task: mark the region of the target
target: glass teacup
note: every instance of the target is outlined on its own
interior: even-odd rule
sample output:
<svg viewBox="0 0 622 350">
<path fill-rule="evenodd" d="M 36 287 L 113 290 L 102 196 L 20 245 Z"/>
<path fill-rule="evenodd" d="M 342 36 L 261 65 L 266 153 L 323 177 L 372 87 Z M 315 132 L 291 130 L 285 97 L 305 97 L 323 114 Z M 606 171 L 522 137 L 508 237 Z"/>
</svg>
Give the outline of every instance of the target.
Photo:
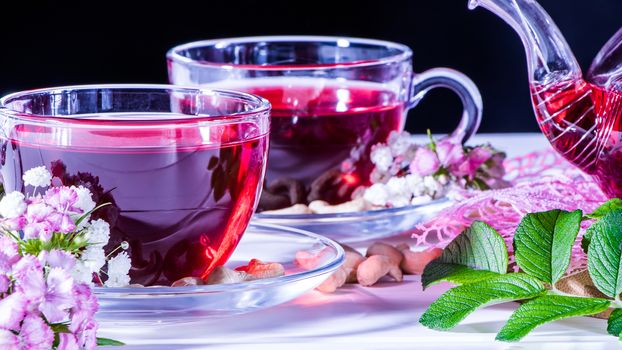
<svg viewBox="0 0 622 350">
<path fill-rule="evenodd" d="M 1 143 L 0 174 L 6 191 L 33 191 L 22 182 L 22 174 L 33 167 L 45 166 L 52 174 L 56 183 L 68 186 L 85 186 L 93 192 L 97 204 L 112 203 L 96 212 L 93 217 L 107 220 L 111 227 L 111 242 L 107 248 L 116 248 L 123 241 L 129 242 L 132 267 L 130 274 L 133 283 L 166 285 L 186 276 L 206 277 L 216 266 L 224 263 L 237 245 L 256 207 L 265 171 L 269 123 L 269 103 L 260 97 L 238 92 L 157 85 L 95 85 L 52 88 L 15 93 L 0 99 Z"/>
<path fill-rule="evenodd" d="M 272 124 L 266 187 L 259 209 L 272 209 L 319 199 L 335 204 L 349 200 L 356 187 L 370 185 L 369 177 L 374 165 L 370 162 L 370 150 L 373 145 L 386 141 L 391 132 L 403 130 L 407 111 L 415 106 L 429 89 L 436 87 L 448 87 L 460 96 L 464 106 L 462 120 L 452 135 L 458 142 L 465 142 L 478 128 L 481 116 L 481 97 L 475 85 L 463 74 L 446 68 L 434 68 L 421 73 L 412 73 L 411 49 L 401 44 L 368 39 L 304 36 L 278 36 L 207 40 L 181 45 L 170 50 L 167 56 L 170 82 L 175 84 L 224 87 L 260 95 L 272 103 Z"/>
</svg>

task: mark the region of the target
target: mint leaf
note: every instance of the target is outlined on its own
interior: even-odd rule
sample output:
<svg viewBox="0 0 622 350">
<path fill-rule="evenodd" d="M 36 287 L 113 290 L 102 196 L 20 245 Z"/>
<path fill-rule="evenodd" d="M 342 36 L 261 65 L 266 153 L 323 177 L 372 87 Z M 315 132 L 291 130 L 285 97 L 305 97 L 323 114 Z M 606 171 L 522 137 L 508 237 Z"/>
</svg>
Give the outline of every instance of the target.
<svg viewBox="0 0 622 350">
<path fill-rule="evenodd" d="M 584 234 L 581 241 L 581 246 L 583 251 L 587 254 L 593 231 L 588 228 Z"/>
<path fill-rule="evenodd" d="M 497 274 L 503 274 L 507 273 L 508 259 L 507 248 L 503 239 L 494 229 L 485 223 L 476 220 L 471 226 L 455 238 L 443 251 L 440 257 L 428 264 L 424 270 L 422 277 L 422 284 L 424 289 L 433 284 L 443 281 L 463 283 L 469 279 L 465 278 L 466 268 L 485 271 L 481 273 L 473 272 L 471 276 L 487 277 Z"/>
<path fill-rule="evenodd" d="M 97 340 L 97 346 L 121 346 L 125 345 L 125 343 L 115 340 L 107 338 L 102 338 L 98 337 Z"/>
<path fill-rule="evenodd" d="M 603 217 L 610 212 L 622 209 L 622 200 L 618 198 L 613 198 L 604 203 L 593 212 L 584 216 L 587 218 L 594 219 L 599 219 Z M 592 230 L 587 230 L 582 238 L 581 245 L 584 252 L 587 253 L 592 234 Z"/>
<path fill-rule="evenodd" d="M 607 329 L 608 333 L 615 336 L 619 336 L 622 332 L 622 309 L 617 308 L 613 310 L 608 319 L 608 324 Z"/>
<path fill-rule="evenodd" d="M 516 263 L 523 271 L 545 282 L 554 283 L 563 276 L 569 264 L 573 245 L 579 231 L 583 213 L 579 210 L 569 212 L 557 209 L 550 211 L 526 214 L 517 227 L 514 242 Z"/>
<path fill-rule="evenodd" d="M 603 217 L 607 214 L 613 211 L 617 210 L 622 209 L 622 200 L 618 198 L 614 198 L 609 200 L 604 203 L 591 213 L 584 215 L 588 218 L 595 219 L 599 219 Z"/>
<path fill-rule="evenodd" d="M 621 271 L 622 253 L 622 210 L 616 210 L 607 214 L 601 219 L 595 222 L 588 230 L 591 234 L 591 241 L 589 245 L 588 256 L 588 272 L 593 281 L 595 286 L 603 293 L 608 296 L 614 298 L 622 292 L 622 275 Z"/>
<path fill-rule="evenodd" d="M 462 285 L 449 290 L 432 303 L 420 319 L 420 323 L 429 328 L 440 330 L 446 330 L 451 329 L 476 309 L 487 305 L 515 300 L 529 299 L 547 292 L 544 285 L 534 277 L 520 273 L 499 275 L 473 283 Z"/>
<path fill-rule="evenodd" d="M 437 283 L 441 281 L 450 282 L 459 285 L 475 282 L 499 275 L 498 273 L 485 270 L 475 270 L 469 267 L 462 265 L 437 262 L 431 262 L 426 267 L 424 271 L 424 278 L 422 275 L 422 283 L 425 288 L 430 285 Z M 429 281 L 432 279 L 436 279 L 431 282 Z M 437 276 L 443 276 L 438 279 Z"/>
<path fill-rule="evenodd" d="M 551 295 L 545 295 L 522 304 L 511 316 L 507 323 L 498 333 L 496 339 L 503 341 L 518 341 L 539 325 L 556 320 L 577 316 L 592 315 L 606 310 L 610 304 L 609 300 L 598 298 L 588 298 L 567 296 Z"/>
</svg>

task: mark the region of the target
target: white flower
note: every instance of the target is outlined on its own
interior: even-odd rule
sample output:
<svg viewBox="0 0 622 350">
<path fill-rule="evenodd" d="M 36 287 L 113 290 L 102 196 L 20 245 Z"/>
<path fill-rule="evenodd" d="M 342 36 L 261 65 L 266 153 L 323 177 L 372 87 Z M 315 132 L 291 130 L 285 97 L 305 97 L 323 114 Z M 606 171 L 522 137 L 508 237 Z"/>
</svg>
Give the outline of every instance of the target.
<svg viewBox="0 0 622 350">
<path fill-rule="evenodd" d="M 427 195 L 425 195 L 421 196 L 413 197 L 410 204 L 413 205 L 418 205 L 427 203 L 433 200 L 433 198 Z"/>
<path fill-rule="evenodd" d="M 425 193 L 429 195 L 433 198 L 436 199 L 441 197 L 445 195 L 447 191 L 447 186 L 442 185 L 439 181 L 432 176 L 427 176 L 423 178 L 423 182 L 426 189 Z"/>
<path fill-rule="evenodd" d="M 40 166 L 31 169 L 27 171 L 23 174 L 22 178 L 26 186 L 30 185 L 34 187 L 46 187 L 50 185 L 52 177 L 51 173 L 47 170 L 45 166 Z"/>
<path fill-rule="evenodd" d="M 0 201 L 0 215 L 5 218 L 15 218 L 20 216 L 26 211 L 27 207 L 26 203 L 24 202 L 25 196 L 21 192 L 15 191 L 5 195 Z"/>
<path fill-rule="evenodd" d="M 101 219 L 93 220 L 87 227 L 85 237 L 89 243 L 95 246 L 102 247 L 108 244 L 109 239 L 110 235 L 110 228 L 109 224 L 105 221 Z"/>
<path fill-rule="evenodd" d="M 389 197 L 388 201 L 392 207 L 398 207 L 405 206 L 409 204 L 412 196 L 412 192 L 409 188 L 405 177 L 393 177 L 387 182 L 386 186 L 389 193 Z"/>
<path fill-rule="evenodd" d="M 77 261 L 71 271 L 71 274 L 74 280 L 79 283 L 85 283 L 89 285 L 92 285 L 93 274 L 91 270 L 81 261 Z"/>
<path fill-rule="evenodd" d="M 375 164 L 376 168 L 384 172 L 388 171 L 391 166 L 393 162 L 393 158 L 390 147 L 385 146 L 381 145 L 377 145 L 372 148 L 370 155 L 371 162 Z"/>
<path fill-rule="evenodd" d="M 106 257 L 103 248 L 99 246 L 90 245 L 82 254 L 81 259 L 85 266 L 93 273 L 98 273 L 106 262 Z"/>
<path fill-rule="evenodd" d="M 91 192 L 86 188 L 82 186 L 75 187 L 74 185 L 70 187 L 76 192 L 77 196 L 77 200 L 74 205 L 77 208 L 81 209 L 85 214 L 95 208 L 96 204 L 93 200 Z"/>
<path fill-rule="evenodd" d="M 409 189 L 407 181 L 405 177 L 393 177 L 389 179 L 386 185 L 391 196 L 396 196 L 411 195 L 412 191 Z"/>
<path fill-rule="evenodd" d="M 129 257 L 126 252 L 121 252 L 114 257 L 108 261 L 108 278 L 105 284 L 108 287 L 124 287 L 130 284 L 130 279 L 128 275 L 129 271 L 131 267 L 131 262 Z"/>
<path fill-rule="evenodd" d="M 423 180 L 423 178 L 417 174 L 410 174 L 405 176 L 406 182 L 409 189 L 415 197 L 420 196 L 424 194 L 426 190 Z"/>
<path fill-rule="evenodd" d="M 363 197 L 365 201 L 377 206 L 385 206 L 389 197 L 389 193 L 385 185 L 380 183 L 376 183 L 369 187 L 365 192 Z"/>
<path fill-rule="evenodd" d="M 410 147 L 413 143 L 413 140 L 409 133 L 404 131 L 400 133 L 393 131 L 390 135 L 388 141 L 391 150 L 394 157 L 401 156 L 405 156 L 407 153 Z"/>
</svg>

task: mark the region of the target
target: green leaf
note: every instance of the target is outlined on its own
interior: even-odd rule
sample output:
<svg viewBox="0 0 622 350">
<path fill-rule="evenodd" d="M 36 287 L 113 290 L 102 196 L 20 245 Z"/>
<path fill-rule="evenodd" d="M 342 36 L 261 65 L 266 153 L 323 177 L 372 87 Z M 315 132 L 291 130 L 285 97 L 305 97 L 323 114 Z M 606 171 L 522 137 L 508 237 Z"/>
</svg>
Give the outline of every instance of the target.
<svg viewBox="0 0 622 350">
<path fill-rule="evenodd" d="M 583 251 L 587 254 L 588 250 L 592 235 L 592 231 L 588 229 L 584 234 L 581 241 L 581 246 Z"/>
<path fill-rule="evenodd" d="M 618 198 L 614 198 L 609 200 L 604 203 L 591 213 L 584 215 L 588 218 L 595 219 L 599 219 L 603 217 L 607 214 L 613 211 L 617 210 L 622 209 L 622 200 Z"/>
<path fill-rule="evenodd" d="M 511 316 L 507 323 L 498 333 L 496 339 L 503 341 L 518 341 L 539 325 L 549 322 L 569 317 L 591 315 L 604 311 L 610 306 L 610 301 L 605 299 L 597 298 L 589 298 L 555 295 L 545 295 L 522 304 Z"/>
<path fill-rule="evenodd" d="M 622 200 L 618 198 L 613 198 L 604 203 L 593 212 L 590 214 L 585 215 L 585 218 L 595 219 L 599 219 L 603 217 L 610 212 L 622 209 Z M 583 251 L 587 254 L 589 245 L 592 235 L 592 231 L 588 230 L 585 233 L 582 239 L 581 244 Z"/>
<path fill-rule="evenodd" d="M 426 266 L 425 271 L 427 271 L 427 278 L 433 278 L 436 276 L 444 276 L 441 278 L 430 282 L 422 276 L 422 282 L 425 287 L 441 281 L 450 282 L 459 285 L 475 282 L 499 275 L 498 273 L 484 270 L 475 270 L 467 266 L 433 261 Z"/>
<path fill-rule="evenodd" d="M 523 271 L 548 283 L 555 283 L 563 276 L 569 265 L 573 245 L 579 231 L 582 217 L 582 212 L 578 210 L 570 212 L 557 209 L 544 212 L 532 213 L 525 215 L 519 224 L 514 238 L 515 256 L 516 262 Z"/>
<path fill-rule="evenodd" d="M 591 232 L 591 241 L 589 245 L 588 256 L 588 272 L 594 284 L 601 292 L 610 297 L 614 298 L 622 292 L 622 275 L 621 271 L 622 253 L 622 210 L 616 210 L 607 214 L 601 219 L 597 221 L 587 230 Z"/>
<path fill-rule="evenodd" d="M 617 337 L 622 333 L 622 309 L 617 308 L 613 310 L 608 319 L 608 324 L 607 329 L 608 333 Z"/>
<path fill-rule="evenodd" d="M 469 269 L 486 271 L 489 273 L 473 273 L 472 276 L 488 277 L 494 274 L 503 274 L 507 273 L 508 259 L 507 248 L 503 239 L 494 229 L 485 223 L 476 220 L 471 226 L 453 240 L 443 251 L 440 257 L 428 264 L 424 270 L 422 277 L 422 284 L 424 289 L 433 284 L 443 281 L 447 281 L 463 283 L 469 279 L 464 278 L 465 271 L 464 267 Z"/>
<path fill-rule="evenodd" d="M 534 277 L 521 273 L 514 273 L 495 276 L 478 282 L 462 285 L 449 290 L 432 303 L 420 319 L 421 324 L 432 329 L 443 330 L 451 329 L 476 309 L 488 305 L 510 301 L 534 298 L 546 292 L 544 285 Z"/>
<path fill-rule="evenodd" d="M 124 343 L 119 341 L 107 338 L 102 338 L 98 337 L 97 340 L 97 345 L 100 346 L 121 346 L 125 345 Z"/>
</svg>

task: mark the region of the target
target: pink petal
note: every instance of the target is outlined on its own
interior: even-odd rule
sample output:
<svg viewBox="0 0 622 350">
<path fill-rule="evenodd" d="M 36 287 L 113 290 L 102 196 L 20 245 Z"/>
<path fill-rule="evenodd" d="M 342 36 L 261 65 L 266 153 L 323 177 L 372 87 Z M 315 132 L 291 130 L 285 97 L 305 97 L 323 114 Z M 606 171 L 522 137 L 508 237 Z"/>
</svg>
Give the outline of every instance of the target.
<svg viewBox="0 0 622 350">
<path fill-rule="evenodd" d="M 21 322 L 25 316 L 26 300 L 23 294 L 19 293 L 14 293 L 9 295 L 0 301 L 0 328 L 4 329 L 15 330 L 19 330 Z"/>
<path fill-rule="evenodd" d="M 20 350 L 19 347 L 19 340 L 18 338 L 12 331 L 4 329 L 0 329 L 0 349 L 11 350 Z"/>
<path fill-rule="evenodd" d="M 71 253 L 56 249 L 49 252 L 46 260 L 47 264 L 51 267 L 58 267 L 63 269 L 69 271 L 74 267 L 76 263 L 76 259 Z"/>
<path fill-rule="evenodd" d="M 36 349 L 47 350 L 52 348 L 54 338 L 54 334 L 51 328 L 45 322 L 42 318 L 36 315 L 29 315 L 24 319 L 20 333 L 23 342 L 27 347 L 27 349 Z"/>
<path fill-rule="evenodd" d="M 74 306 L 75 304 L 73 296 L 73 280 L 66 271 L 60 268 L 52 268 L 48 274 L 47 281 L 47 289 L 44 298 L 39 307 L 39 309 L 50 323 L 59 323 L 67 320 L 69 316 L 68 310 Z"/>
<path fill-rule="evenodd" d="M 57 348 L 57 350 L 71 350 L 78 349 L 80 348 L 74 335 L 70 333 L 59 333 L 59 344 Z"/>
</svg>

